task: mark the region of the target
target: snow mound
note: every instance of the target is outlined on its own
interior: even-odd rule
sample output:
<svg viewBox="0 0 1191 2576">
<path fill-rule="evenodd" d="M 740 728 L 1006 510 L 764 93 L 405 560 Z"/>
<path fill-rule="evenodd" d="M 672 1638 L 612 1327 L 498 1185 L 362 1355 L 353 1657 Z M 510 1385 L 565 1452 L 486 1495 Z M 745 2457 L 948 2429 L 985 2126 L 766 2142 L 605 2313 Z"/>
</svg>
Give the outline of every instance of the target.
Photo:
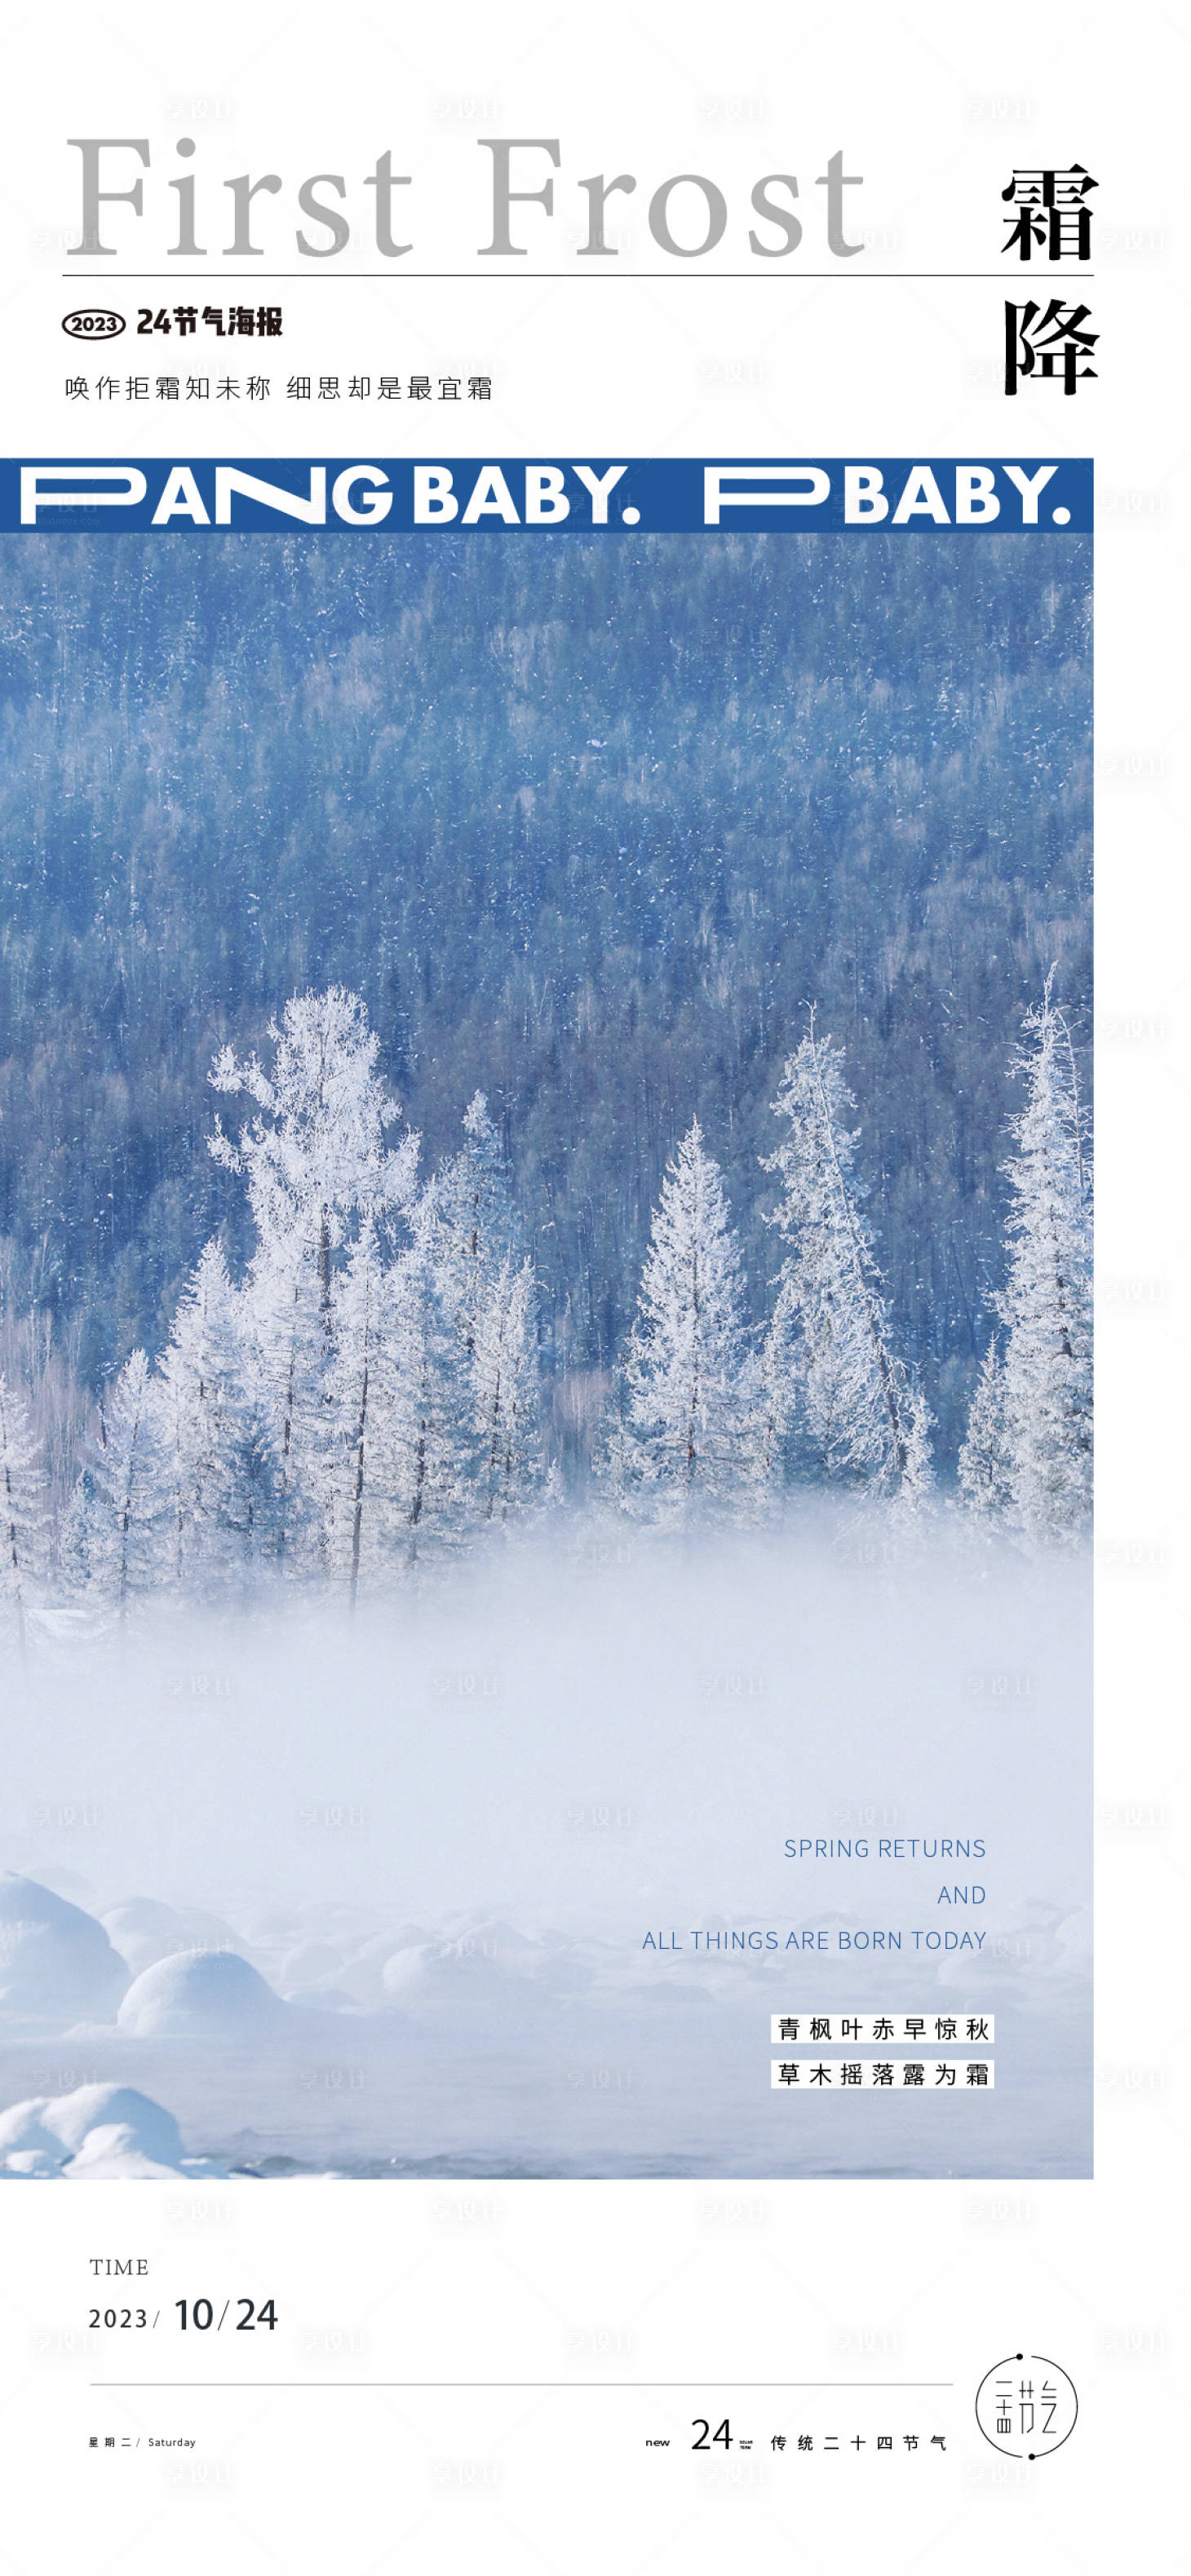
<svg viewBox="0 0 1191 2576">
<path fill-rule="evenodd" d="M 277 1969 L 277 1981 L 283 1995 L 290 2000 L 317 1988 L 323 1980 L 335 1983 L 343 1963 L 343 1952 L 341 1946 L 314 1939 L 300 1944 L 287 1953 Z"/>
<path fill-rule="evenodd" d="M 446 2002 L 481 2003 L 486 1997 L 494 1999 L 529 1984 L 527 1972 L 536 1964 L 532 1944 L 502 1924 L 454 1938 L 399 1947 L 385 1962 L 381 1979 L 386 1996 L 403 2003 Z"/>
<path fill-rule="evenodd" d="M 0 2114 L 0 2166 L 11 2163 L 15 2157 L 49 2157 L 56 2165 L 62 2161 L 65 2151 L 60 2138 L 47 2127 L 42 2116 L 50 2105 L 46 2097 L 36 2097 L 16 2104 Z"/>
<path fill-rule="evenodd" d="M 107 1934 L 135 1977 L 164 1957 L 202 1947 L 234 1949 L 238 1946 L 234 1934 L 219 1918 L 191 1909 L 180 1911 L 156 1899 L 138 1898 L 105 1910 L 100 1919 Z"/>
<path fill-rule="evenodd" d="M 427 1937 L 423 1926 L 410 1924 L 374 1936 L 356 1947 L 335 1973 L 333 1984 L 359 2004 L 375 2006 L 383 2000 L 383 1978 L 388 1961 L 395 1954 L 422 1943 Z"/>
<path fill-rule="evenodd" d="M 115 2125 L 126 2127 L 133 2134 L 137 2146 L 147 2155 L 168 2164 L 179 2163 L 183 2151 L 180 2130 L 171 2113 L 134 2088 L 103 2082 L 83 2086 L 42 2106 L 42 2123 L 61 2143 L 66 2153 L 77 2154 L 93 2131 Z"/>
<path fill-rule="evenodd" d="M 101 1922 L 35 1881 L 7 1872 L 0 1875 L 0 2019 L 63 2026 L 79 2020 L 111 2020 L 130 1979 L 126 1963 L 113 1947 Z"/>
<path fill-rule="evenodd" d="M 141 2037 L 175 2036 L 254 2037 L 282 2022 L 287 2007 L 251 1964 L 233 1951 L 193 1951 L 164 1957 L 137 1977 L 122 2001 L 118 2016 L 120 2028 Z"/>
<path fill-rule="evenodd" d="M 0 2173 L 24 2179 L 65 2174 L 69 2178 L 154 2178 L 182 2172 L 183 2145 L 177 2123 L 166 2109 L 134 2089 L 110 2083 L 93 2083 L 60 2097 L 38 2097 L 18 2104 L 0 2114 Z"/>
<path fill-rule="evenodd" d="M 180 2162 L 164 2163 L 147 2155 L 139 2144 L 135 2129 L 123 2122 L 100 2125 L 88 2134 L 79 2151 L 62 2170 L 64 2180 L 125 2180 L 172 2179 L 183 2170 Z"/>
</svg>

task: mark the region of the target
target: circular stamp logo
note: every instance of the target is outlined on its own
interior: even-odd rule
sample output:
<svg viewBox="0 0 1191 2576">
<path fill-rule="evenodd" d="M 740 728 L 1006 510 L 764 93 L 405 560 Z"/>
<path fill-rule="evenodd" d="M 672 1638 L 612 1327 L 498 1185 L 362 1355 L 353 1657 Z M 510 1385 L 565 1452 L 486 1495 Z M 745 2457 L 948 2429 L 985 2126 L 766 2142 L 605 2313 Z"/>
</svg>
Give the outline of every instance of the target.
<svg viewBox="0 0 1191 2576">
<path fill-rule="evenodd" d="M 1036 2353 L 1017 2352 L 1005 2358 L 986 2373 L 977 2390 L 975 2409 L 980 2430 L 991 2445 L 1010 2457 L 1031 2460 L 1042 2459 L 1063 2445 L 1073 2431 L 1078 2413 L 1076 2388 L 1065 2370 L 1047 2357 Z"/>
</svg>

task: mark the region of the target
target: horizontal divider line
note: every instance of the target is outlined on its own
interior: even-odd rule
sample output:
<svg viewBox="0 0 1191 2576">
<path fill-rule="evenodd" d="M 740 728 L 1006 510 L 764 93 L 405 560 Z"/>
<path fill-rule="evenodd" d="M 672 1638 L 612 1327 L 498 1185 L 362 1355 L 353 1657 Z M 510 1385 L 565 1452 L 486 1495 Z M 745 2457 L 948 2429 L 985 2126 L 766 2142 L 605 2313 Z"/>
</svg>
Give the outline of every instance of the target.
<svg viewBox="0 0 1191 2576">
<path fill-rule="evenodd" d="M 124 280 L 162 280 L 180 283 L 190 280 L 215 286 L 219 281 L 268 283 L 276 280 L 362 282 L 469 282 L 487 284 L 496 279 L 537 283 L 575 282 L 600 277 L 626 282 L 662 282 L 685 279 L 707 282 L 738 282 L 776 277 L 818 282 L 849 274 L 873 282 L 913 282 L 917 280 L 1013 282 L 998 271 L 963 272 L 835 271 L 784 270 L 779 272 L 751 269 L 745 272 L 673 270 L 651 272 L 593 269 L 547 272 L 517 270 L 446 272 L 394 272 L 377 270 L 362 272 L 293 271 L 287 272 L 123 272 L 97 277 L 62 271 L 63 282 L 75 284 L 118 285 Z M 1084 285 L 1094 279 L 1094 272 L 1084 269 L 1077 279 L 1047 268 L 1016 282 L 1029 284 L 1043 277 L 1052 282 Z"/>
</svg>

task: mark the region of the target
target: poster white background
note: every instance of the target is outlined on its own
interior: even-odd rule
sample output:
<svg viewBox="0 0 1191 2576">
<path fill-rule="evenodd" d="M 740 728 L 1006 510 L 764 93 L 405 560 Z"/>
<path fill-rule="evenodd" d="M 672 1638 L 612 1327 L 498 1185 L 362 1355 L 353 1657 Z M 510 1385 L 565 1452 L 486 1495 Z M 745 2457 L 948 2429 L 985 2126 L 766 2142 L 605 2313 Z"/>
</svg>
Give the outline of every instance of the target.
<svg viewBox="0 0 1191 2576">
<path fill-rule="evenodd" d="M 1185 159 L 1175 108 L 1187 51 L 1173 13 L 1012 5 L 978 21 L 934 6 L 608 8 L 592 19 L 525 5 L 419 13 L 218 5 L 184 21 L 128 0 L 10 17 L 3 43 L 4 451 L 27 455 L 270 454 L 1095 456 L 1097 462 L 1099 1286 L 1098 2076 L 1096 2180 L 1086 2183 L 897 2182 L 93 2185 L 5 2194 L 0 2209 L 0 2564 L 150 2569 L 487 2571 L 826 2567 L 1087 2569 L 1145 2549 L 1174 2566 L 1177 2537 L 1156 2537 L 1182 2433 L 1185 1820 L 1187 1225 L 1186 706 Z M 170 230 L 107 210 L 117 259 L 77 261 L 77 160 L 67 135 L 161 137 L 157 207 L 187 133 L 215 245 L 227 240 L 227 176 L 279 169 L 288 187 L 261 215 L 262 272 L 290 266 L 297 180 L 315 171 L 410 170 L 411 259 L 378 261 L 357 184 L 349 255 L 282 283 L 286 339 L 227 350 L 275 379 L 268 406 L 67 405 L 66 375 L 100 372 L 60 331 L 72 304 L 175 299 L 178 280 L 133 280 L 134 239 L 159 254 Z M 1002 189 L 1013 166 L 1079 159 L 1094 173 L 1096 383 L 1001 393 Z M 282 2322 L 266 2348 L 140 2343 L 133 2363 L 85 2332 L 94 2257 L 146 2257 L 155 2306 L 198 2295 L 275 2297 Z M 1062 2453 L 1033 2467 L 998 2456 L 975 2430 L 974 2390 L 989 2365 L 1019 2348 L 1055 2357 L 1079 2388 L 1081 2421 Z M 518 272 L 487 261 L 487 134 L 559 136 L 555 221 L 520 207 Z M 282 381 L 295 372 L 491 375 L 488 407 L 286 403 Z M 730 206 L 726 240 L 709 261 L 664 262 L 644 223 L 648 194 L 690 169 L 714 178 Z M 743 256 L 752 181 L 773 169 L 798 173 L 805 242 L 787 263 Z M 617 262 L 575 263 L 587 213 L 580 175 L 637 173 L 608 223 Z M 819 177 L 836 149 L 855 174 L 845 222 L 872 246 L 854 262 L 826 254 Z M 894 2431 L 894 2455 L 793 2456 L 797 2429 L 824 2430 L 834 2406 L 841 2434 Z M 87 2453 L 91 2434 L 194 2436 L 195 2451 Z M 725 2417 L 755 2449 L 692 2455 L 691 2419 Z M 178 365 L 176 344 L 123 338 L 112 372 Z M 263 298 L 213 249 L 202 300 Z M 133 2372 L 239 2386 L 99 2388 Z"/>
</svg>

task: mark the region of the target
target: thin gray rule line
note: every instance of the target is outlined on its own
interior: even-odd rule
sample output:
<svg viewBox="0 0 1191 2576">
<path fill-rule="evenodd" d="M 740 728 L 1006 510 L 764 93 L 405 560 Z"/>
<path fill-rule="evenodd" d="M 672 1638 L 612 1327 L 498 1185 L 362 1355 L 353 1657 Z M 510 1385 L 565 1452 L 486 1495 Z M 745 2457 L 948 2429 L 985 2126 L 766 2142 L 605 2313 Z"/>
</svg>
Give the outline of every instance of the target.
<svg viewBox="0 0 1191 2576">
<path fill-rule="evenodd" d="M 214 271 L 120 272 L 82 278 L 76 272 L 61 272 L 64 283 L 120 285 L 125 280 L 161 280 L 180 284 L 188 280 L 215 285 L 221 281 L 267 283 L 282 280 L 378 282 L 517 282 L 550 283 L 604 279 L 621 282 L 739 282 L 768 279 L 816 281 L 848 276 L 868 282 L 912 282 L 918 280 L 1007 282 L 1004 272 L 911 272 L 786 270 L 778 272 L 755 269 L 744 272 L 675 270 L 646 272 L 622 270 L 590 269 L 549 272 L 521 270 L 446 272 L 346 271 L 232 272 Z M 1084 270 L 1077 283 L 1093 282 L 1094 272 Z M 1053 280 L 1059 272 L 1037 272 Z"/>
</svg>

